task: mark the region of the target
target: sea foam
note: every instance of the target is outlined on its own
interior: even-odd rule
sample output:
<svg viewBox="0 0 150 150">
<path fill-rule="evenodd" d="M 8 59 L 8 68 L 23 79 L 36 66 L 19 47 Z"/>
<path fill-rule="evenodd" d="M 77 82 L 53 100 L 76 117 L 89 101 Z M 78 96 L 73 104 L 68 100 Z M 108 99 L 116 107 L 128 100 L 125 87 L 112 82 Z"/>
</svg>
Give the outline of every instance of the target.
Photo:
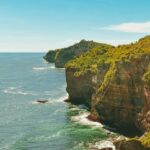
<svg viewBox="0 0 150 150">
<path fill-rule="evenodd" d="M 53 65 L 49 66 L 43 67 L 33 67 L 32 69 L 36 71 L 41 71 L 46 70 L 55 69 L 55 66 Z"/>
<path fill-rule="evenodd" d="M 98 128 L 101 127 L 102 129 L 103 125 L 101 123 L 92 121 L 87 118 L 90 114 L 89 112 L 86 112 L 82 113 L 76 116 L 72 116 L 71 119 L 72 121 L 77 122 L 83 125 L 87 125 Z"/>
<path fill-rule="evenodd" d="M 2 90 L 5 94 L 9 94 L 20 95 L 36 95 L 34 92 L 30 91 L 26 91 L 22 90 L 17 87 L 9 87 L 7 88 L 3 90 Z"/>
<path fill-rule="evenodd" d="M 112 142 L 107 140 L 103 140 L 103 141 L 96 142 L 94 146 L 94 148 L 100 149 L 107 148 L 113 148 L 111 149 L 115 150 L 115 146 Z"/>
<path fill-rule="evenodd" d="M 65 95 L 60 97 L 61 98 L 55 99 L 50 98 L 46 99 L 47 100 L 49 101 L 44 104 L 50 104 L 63 103 L 64 101 L 68 96 L 68 94 Z M 40 103 L 36 100 L 31 103 L 33 104 L 42 104 Z M 41 100 L 45 100 L 44 98 L 41 98 Z"/>
</svg>

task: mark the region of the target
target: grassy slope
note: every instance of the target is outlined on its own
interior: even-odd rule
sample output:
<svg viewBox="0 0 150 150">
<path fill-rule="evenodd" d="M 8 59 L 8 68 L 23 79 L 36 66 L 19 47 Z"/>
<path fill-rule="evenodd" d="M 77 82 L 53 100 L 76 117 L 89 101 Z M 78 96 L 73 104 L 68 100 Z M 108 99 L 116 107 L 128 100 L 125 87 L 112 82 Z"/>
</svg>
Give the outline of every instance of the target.
<svg viewBox="0 0 150 150">
<path fill-rule="evenodd" d="M 89 71 L 95 74 L 97 73 L 99 67 L 106 65 L 110 67 L 105 75 L 104 80 L 99 89 L 99 92 L 102 91 L 107 84 L 115 74 L 116 69 L 117 65 L 116 67 L 117 62 L 129 62 L 133 59 L 141 57 L 141 56 L 150 54 L 150 36 L 146 36 L 138 41 L 139 42 L 129 44 L 127 45 L 123 45 L 116 47 L 115 48 L 105 44 L 96 47 L 85 53 L 81 55 L 75 59 L 66 64 L 66 68 L 73 68 L 77 71 L 74 74 L 74 76 L 78 76 L 83 75 Z M 146 73 L 144 77 L 145 81 L 149 83 L 150 83 L 150 73 Z"/>
<path fill-rule="evenodd" d="M 129 44 L 127 45 L 123 45 L 113 48 L 111 46 L 104 44 L 100 46 L 98 46 L 85 53 L 81 55 L 75 59 L 66 64 L 66 68 L 72 68 L 76 70 L 74 74 L 75 77 L 86 74 L 89 71 L 95 74 L 97 73 L 99 67 L 100 67 L 105 64 L 109 66 L 109 68 L 106 74 L 105 75 L 104 80 L 99 89 L 99 92 L 101 92 L 106 85 L 107 87 L 107 84 L 111 78 L 115 75 L 116 67 L 117 62 L 129 62 L 133 60 L 142 56 L 150 56 L 150 36 L 146 36 L 138 41 L 139 42 Z M 140 138 L 135 140 L 141 141 L 140 142 L 146 147 L 150 147 L 150 132 L 148 132 Z M 149 71 L 144 74 L 143 79 L 150 87 L 150 71 Z"/>
<path fill-rule="evenodd" d="M 92 41 L 81 40 L 80 42 L 66 48 L 58 49 L 54 51 L 50 50 L 45 56 L 44 58 L 49 62 L 57 62 L 55 63 L 59 62 L 63 64 L 65 64 L 69 61 L 73 59 L 77 56 L 86 52 L 93 48 L 100 47 L 104 45 L 105 45 L 107 44 L 103 44 Z M 111 47 L 113 46 L 108 46 Z"/>
</svg>

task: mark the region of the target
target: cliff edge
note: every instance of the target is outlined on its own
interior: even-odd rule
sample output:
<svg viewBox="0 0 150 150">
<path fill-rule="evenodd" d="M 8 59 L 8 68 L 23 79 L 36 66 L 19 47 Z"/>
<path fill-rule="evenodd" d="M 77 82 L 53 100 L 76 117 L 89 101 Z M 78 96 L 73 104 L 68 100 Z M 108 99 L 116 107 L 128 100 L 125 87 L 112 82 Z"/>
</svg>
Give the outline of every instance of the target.
<svg viewBox="0 0 150 150">
<path fill-rule="evenodd" d="M 150 36 L 146 36 L 137 42 L 130 44 L 126 45 L 122 45 L 114 48 L 94 48 L 83 54 L 71 61 L 66 65 L 66 71 L 67 91 L 69 95 L 69 101 L 76 104 L 86 104 L 91 110 L 91 114 L 90 118 L 95 118 L 103 123 L 120 130 L 131 132 L 136 129 L 144 133 L 149 131 L 150 127 Z"/>
<path fill-rule="evenodd" d="M 57 68 L 64 68 L 65 64 L 68 63 L 68 62 L 81 54 L 86 52 L 93 48 L 98 46 L 102 44 L 100 43 L 99 43 L 92 41 L 81 40 L 80 42 L 66 48 L 59 49 L 55 50 L 50 50 L 44 57 L 44 58 L 47 62 L 54 63 Z"/>
</svg>

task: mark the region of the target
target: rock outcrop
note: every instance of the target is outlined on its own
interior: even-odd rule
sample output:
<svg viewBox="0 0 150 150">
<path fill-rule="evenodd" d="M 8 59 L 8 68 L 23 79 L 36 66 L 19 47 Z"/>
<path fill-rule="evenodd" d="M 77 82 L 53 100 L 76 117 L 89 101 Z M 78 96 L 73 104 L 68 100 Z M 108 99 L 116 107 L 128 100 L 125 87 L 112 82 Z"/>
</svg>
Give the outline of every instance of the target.
<svg viewBox="0 0 150 150">
<path fill-rule="evenodd" d="M 139 119 L 138 122 L 138 126 L 142 131 L 146 131 L 148 130 L 149 132 L 150 128 L 150 84 L 148 83 L 150 80 L 148 79 L 143 79 L 145 82 L 144 86 L 145 100 L 145 104 L 143 108 L 141 113 L 139 114 L 138 119 Z M 146 72 L 148 73 L 145 73 L 143 78 L 146 78 L 148 76 L 149 78 L 150 72 Z"/>
<path fill-rule="evenodd" d="M 70 69 L 66 71 L 66 73 L 67 79 L 66 77 L 67 83 L 67 89 L 66 89 L 69 94 L 69 99 L 72 103 L 77 104 L 85 104 L 89 106 L 91 106 L 91 97 L 94 92 L 94 88 L 92 80 L 93 76 L 93 74 L 89 72 L 90 73 L 85 74 L 84 76 L 80 76 L 76 78 L 74 78 L 74 73 L 76 72 L 72 69 Z"/>
<path fill-rule="evenodd" d="M 55 63 L 55 58 L 58 51 L 59 50 L 49 50 L 49 52 L 43 57 L 47 62 L 51 63 Z"/>
<path fill-rule="evenodd" d="M 129 132 L 137 128 L 143 132 L 148 131 L 150 124 L 150 114 L 149 110 L 150 106 L 150 94 L 149 87 L 145 83 L 143 77 L 146 72 L 149 71 L 150 59 L 150 36 L 144 38 L 133 44 L 120 46 L 113 48 L 104 49 L 104 48 L 95 49 L 88 52 L 69 62 L 66 66 L 66 70 L 67 92 L 68 92 L 70 101 L 74 103 L 81 103 L 89 105 L 91 109 L 91 115 L 95 117 L 100 121 L 118 129 L 128 130 Z"/>
<path fill-rule="evenodd" d="M 97 92 L 99 93 L 94 95 L 92 101 L 96 101 L 94 105 L 93 106 L 98 115 L 98 119 L 105 123 L 117 128 L 118 129 L 128 130 L 132 130 L 136 127 L 138 128 L 136 125 L 138 121 L 138 115 L 139 115 L 146 104 L 145 100 L 144 83 L 142 79 L 143 75 L 148 68 L 148 66 L 150 63 L 150 57 L 148 56 L 142 56 L 139 58 L 134 58 L 132 59 L 128 62 L 116 62 L 115 74 L 114 75 L 103 88 L 103 89 Z M 101 73 L 98 74 L 97 80 L 101 80 Z"/>
<path fill-rule="evenodd" d="M 130 140 L 126 141 L 120 141 L 115 143 L 116 147 L 116 150 L 146 150 L 146 148 L 142 145 L 140 141 L 136 140 Z"/>
<path fill-rule="evenodd" d="M 114 140 L 113 142 L 114 146 L 115 144 L 116 150 L 150 150 L 150 133 L 149 132 L 145 133 L 143 136 L 139 137 L 141 138 L 137 137 L 130 139 L 129 139 L 125 138 L 127 139 Z"/>
<path fill-rule="evenodd" d="M 77 43 L 72 46 L 65 48 L 59 49 L 52 51 L 52 50 L 47 53 L 44 57 L 45 60 L 51 63 L 51 62 L 55 63 L 55 67 L 60 68 L 64 68 L 65 64 L 68 62 L 81 54 L 86 52 L 93 48 L 94 48 L 100 45 L 100 46 L 103 44 L 92 41 L 81 40 L 79 43 Z"/>
</svg>

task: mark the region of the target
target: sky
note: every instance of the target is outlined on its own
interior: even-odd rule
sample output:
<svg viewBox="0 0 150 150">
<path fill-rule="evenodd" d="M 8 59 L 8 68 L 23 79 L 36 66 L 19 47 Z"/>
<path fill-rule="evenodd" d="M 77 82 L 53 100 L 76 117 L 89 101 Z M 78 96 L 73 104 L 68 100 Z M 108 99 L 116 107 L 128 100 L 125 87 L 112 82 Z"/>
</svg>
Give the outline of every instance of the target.
<svg viewBox="0 0 150 150">
<path fill-rule="evenodd" d="M 115 45 L 133 42 L 146 35 L 150 34 L 150 0 L 0 0 L 0 52 L 44 52 L 58 48 L 66 47 L 83 39 L 89 40 L 93 40 L 97 42 L 102 42 Z"/>
</svg>

